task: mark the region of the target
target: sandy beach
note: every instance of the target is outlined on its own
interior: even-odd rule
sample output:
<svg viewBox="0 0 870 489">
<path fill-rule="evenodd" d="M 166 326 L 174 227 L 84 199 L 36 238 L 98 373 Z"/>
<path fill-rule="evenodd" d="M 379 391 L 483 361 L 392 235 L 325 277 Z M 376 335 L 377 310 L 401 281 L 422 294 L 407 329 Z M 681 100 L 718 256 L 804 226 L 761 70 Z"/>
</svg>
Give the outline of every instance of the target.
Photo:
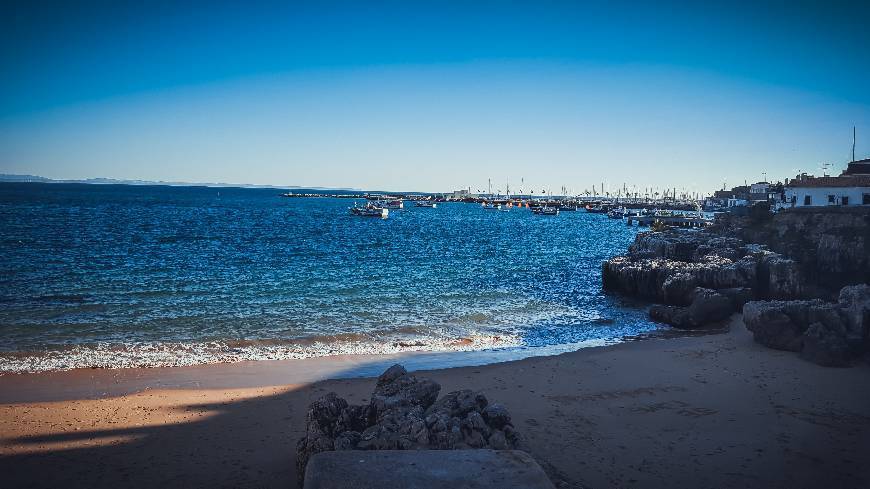
<svg viewBox="0 0 870 489">
<path fill-rule="evenodd" d="M 462 388 L 476 389 L 509 408 L 531 451 L 565 487 L 719 487 L 822 487 L 857 488 L 870 486 L 870 468 L 865 461 L 870 449 L 870 366 L 865 360 L 850 369 L 825 368 L 803 361 L 795 354 L 770 350 L 755 344 L 740 321 L 733 319 L 728 333 L 641 341 L 483 366 L 434 370 L 423 373 L 441 383 L 443 393 Z M 332 390 L 356 404 L 366 400 L 374 384 L 373 378 L 283 382 L 279 379 L 306 379 L 363 366 L 363 359 L 323 360 L 316 362 L 270 362 L 156 370 L 95 370 L 0 376 L 0 472 L 7 487 L 294 487 L 294 444 L 302 434 L 308 402 Z"/>
</svg>

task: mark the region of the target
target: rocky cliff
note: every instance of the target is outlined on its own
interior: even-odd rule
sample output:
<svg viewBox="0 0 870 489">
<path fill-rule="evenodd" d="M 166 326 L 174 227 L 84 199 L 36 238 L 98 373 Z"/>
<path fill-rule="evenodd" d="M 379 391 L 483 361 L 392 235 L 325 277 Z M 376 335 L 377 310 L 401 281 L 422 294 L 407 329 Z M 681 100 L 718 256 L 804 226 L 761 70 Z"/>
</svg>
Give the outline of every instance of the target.
<svg viewBox="0 0 870 489">
<path fill-rule="evenodd" d="M 789 257 L 798 263 L 807 283 L 814 290 L 812 294 L 832 301 L 841 287 L 861 283 L 870 283 L 870 210 L 863 208 L 824 207 L 815 209 L 801 208 L 778 213 L 762 219 L 741 218 L 732 224 L 735 235 L 745 242 L 764 244 L 771 250 Z"/>
<path fill-rule="evenodd" d="M 870 349 L 865 311 L 870 305 L 870 296 L 864 289 L 847 286 L 870 283 L 870 209 L 824 209 L 781 212 L 775 215 L 752 213 L 748 217 L 720 219 L 715 226 L 701 231 L 677 229 L 639 233 L 626 254 L 604 262 L 602 266 L 602 281 L 605 290 L 647 299 L 657 303 L 649 310 L 652 318 L 679 328 L 696 328 L 724 319 L 734 312 L 742 311 L 758 342 L 769 346 L 803 352 L 807 344 L 805 357 L 824 365 L 844 365 L 854 355 Z M 830 319 L 843 316 L 844 310 L 861 311 L 850 321 Z M 771 331 L 764 326 L 773 315 L 780 330 Z M 778 314 L 758 312 L 767 309 L 778 310 Z M 817 313 L 822 315 L 811 321 L 807 317 Z M 754 300 L 748 312 L 743 306 Z"/>
</svg>

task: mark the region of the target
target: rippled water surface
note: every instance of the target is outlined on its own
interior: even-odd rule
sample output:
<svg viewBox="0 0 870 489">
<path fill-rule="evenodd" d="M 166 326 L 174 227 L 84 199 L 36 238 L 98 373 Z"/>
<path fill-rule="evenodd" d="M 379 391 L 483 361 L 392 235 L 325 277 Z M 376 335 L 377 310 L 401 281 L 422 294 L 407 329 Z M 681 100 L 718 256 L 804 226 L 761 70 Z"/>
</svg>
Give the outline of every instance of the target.
<svg viewBox="0 0 870 489">
<path fill-rule="evenodd" d="M 392 211 L 386 220 L 350 216 L 347 209 L 354 201 L 331 198 L 280 198 L 277 190 L 188 187 L 52 184 L 0 184 L 0 370 L 35 370 L 95 366 L 174 365 L 250 359 L 296 358 L 334 353 L 375 353 L 411 350 L 440 350 L 541 347 L 593 340 L 609 341 L 653 329 L 642 312 L 600 292 L 600 262 L 625 250 L 637 230 L 602 215 L 568 211 L 554 217 L 532 215 L 528 210 L 487 211 L 473 204 L 445 203 L 434 209 L 409 207 Z"/>
</svg>

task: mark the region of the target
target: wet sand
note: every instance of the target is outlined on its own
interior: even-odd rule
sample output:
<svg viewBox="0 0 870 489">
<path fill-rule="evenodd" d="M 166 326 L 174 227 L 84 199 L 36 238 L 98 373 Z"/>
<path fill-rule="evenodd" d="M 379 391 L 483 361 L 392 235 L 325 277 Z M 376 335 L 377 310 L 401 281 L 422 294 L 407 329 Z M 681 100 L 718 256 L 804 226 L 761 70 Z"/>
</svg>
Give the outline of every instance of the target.
<svg viewBox="0 0 870 489">
<path fill-rule="evenodd" d="M 870 364 L 864 361 L 849 369 L 827 369 L 800 360 L 795 354 L 770 350 L 756 345 L 737 319 L 726 334 L 643 341 L 489 365 L 424 371 L 442 385 L 442 393 L 461 388 L 478 389 L 510 410 L 533 455 L 547 465 L 552 475 L 572 487 L 720 487 L 870 487 Z M 295 487 L 294 447 L 304 428 L 305 407 L 313 399 L 331 390 L 357 403 L 366 401 L 375 381 L 368 377 L 311 382 L 322 376 L 358 375 L 379 369 L 384 359 L 350 357 L 312 361 L 265 362 L 172 369 L 90 370 L 0 376 L 0 468 L 4 487 Z"/>
</svg>

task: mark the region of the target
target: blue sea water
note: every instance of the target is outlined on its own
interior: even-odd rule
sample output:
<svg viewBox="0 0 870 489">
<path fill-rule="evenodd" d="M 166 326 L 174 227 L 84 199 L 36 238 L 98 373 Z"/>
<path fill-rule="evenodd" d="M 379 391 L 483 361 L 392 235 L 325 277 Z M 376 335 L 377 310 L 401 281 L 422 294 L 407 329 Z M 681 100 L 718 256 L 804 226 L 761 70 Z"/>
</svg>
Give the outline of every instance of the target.
<svg viewBox="0 0 870 489">
<path fill-rule="evenodd" d="M 564 212 L 554 217 L 532 215 L 526 208 L 496 213 L 472 204 L 445 203 L 434 209 L 412 207 L 391 211 L 388 220 L 350 216 L 351 200 L 334 198 L 282 198 L 273 189 L 19 183 L 1 183 L 0 198 L 0 371 L 46 370 L 96 366 L 107 367 L 177 365 L 244 360 L 295 358 L 341 353 L 544 348 L 597 340 L 608 342 L 654 329 L 642 310 L 600 291 L 601 261 L 625 251 L 637 231 L 620 221 L 584 212 Z"/>
</svg>

